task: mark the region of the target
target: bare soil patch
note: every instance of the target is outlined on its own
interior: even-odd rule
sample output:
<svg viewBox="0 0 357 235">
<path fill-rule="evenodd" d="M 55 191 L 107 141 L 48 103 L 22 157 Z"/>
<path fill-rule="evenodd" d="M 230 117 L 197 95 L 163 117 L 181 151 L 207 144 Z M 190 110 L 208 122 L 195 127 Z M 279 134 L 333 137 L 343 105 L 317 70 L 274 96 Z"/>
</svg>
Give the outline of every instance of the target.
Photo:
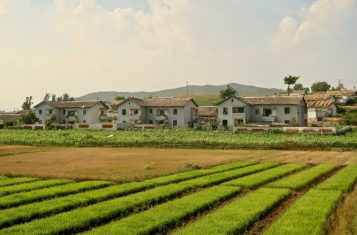
<svg viewBox="0 0 357 235">
<path fill-rule="evenodd" d="M 165 149 L 143 148 L 69 148 L 47 147 L 47 150 L 42 147 L 24 147 L 26 151 L 31 151 L 42 150 L 46 152 L 23 153 L 18 155 L 14 154 L 7 156 L 0 157 L 0 174 L 9 174 L 17 176 L 26 176 L 56 178 L 91 179 L 101 179 L 119 181 L 121 182 L 126 181 L 141 180 L 157 176 L 183 171 L 190 170 L 184 166 L 188 163 L 195 163 L 202 167 L 210 167 L 221 164 L 236 161 L 255 161 L 260 162 L 265 161 L 310 163 L 311 164 L 327 163 L 346 164 L 357 163 L 357 151 L 352 152 L 316 151 L 291 151 L 269 150 L 208 150 L 186 149 Z M 1 149 L 11 148 L 15 146 L 0 146 Z M 22 146 L 12 150 L 22 150 Z"/>
</svg>

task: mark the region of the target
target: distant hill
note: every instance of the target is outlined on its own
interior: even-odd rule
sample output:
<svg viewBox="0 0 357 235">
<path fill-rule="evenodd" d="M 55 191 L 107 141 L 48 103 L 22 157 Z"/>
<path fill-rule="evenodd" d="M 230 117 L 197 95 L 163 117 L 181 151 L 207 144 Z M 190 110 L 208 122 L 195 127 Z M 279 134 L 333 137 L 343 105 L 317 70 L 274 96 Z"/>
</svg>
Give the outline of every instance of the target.
<svg viewBox="0 0 357 235">
<path fill-rule="evenodd" d="M 149 92 L 118 92 L 114 91 L 102 92 L 96 92 L 85 95 L 77 98 L 79 100 L 95 100 L 97 99 L 105 101 L 112 101 L 116 96 L 131 97 L 142 98 L 151 97 L 155 97 L 186 96 L 186 87 L 178 87 L 180 88 L 168 89 L 159 91 Z M 197 98 L 197 102 L 201 105 L 209 105 L 219 99 L 217 95 L 218 95 L 221 90 L 225 89 L 226 85 L 193 85 L 189 87 L 189 97 Z M 253 86 L 231 83 L 230 85 L 242 96 L 274 95 L 278 92 L 282 92 L 284 90 L 272 88 L 264 88 Z"/>
</svg>

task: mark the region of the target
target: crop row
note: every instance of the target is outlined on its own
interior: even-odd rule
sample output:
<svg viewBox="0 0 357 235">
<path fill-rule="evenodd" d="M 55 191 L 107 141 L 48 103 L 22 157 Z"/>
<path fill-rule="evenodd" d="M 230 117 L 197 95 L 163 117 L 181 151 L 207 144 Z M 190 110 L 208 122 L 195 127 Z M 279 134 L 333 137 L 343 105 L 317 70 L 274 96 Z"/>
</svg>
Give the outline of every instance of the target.
<svg viewBox="0 0 357 235">
<path fill-rule="evenodd" d="M 77 209 L 46 218 L 40 219 L 27 223 L 0 230 L 0 234 L 57 234 L 77 232 L 89 227 L 110 221 L 112 219 L 119 217 L 139 208 L 143 208 L 155 203 L 158 203 L 182 194 L 191 190 L 201 187 L 207 187 L 229 180 L 277 166 L 277 164 L 271 163 L 263 163 L 255 165 L 231 171 L 210 175 L 195 179 L 175 184 L 168 185 L 155 188 L 142 192 L 102 202 L 82 208 Z M 0 222 L 3 214 L 0 210 Z M 76 195 L 71 198 L 75 201 Z M 12 216 L 8 211 L 7 216 Z M 44 210 L 41 207 L 37 210 Z M 62 209 L 58 208 L 57 211 Z M 32 213 L 30 210 L 28 213 Z"/>
<path fill-rule="evenodd" d="M 7 186 L 8 187 L 1 187 L 0 190 L 0 197 L 6 195 L 16 193 L 29 191 L 38 189 L 47 188 L 60 185 L 68 184 L 73 182 L 72 180 L 62 179 L 53 179 L 51 180 L 46 180 L 36 181 L 24 184 Z"/>
<path fill-rule="evenodd" d="M 181 129 L 166 131 L 168 130 L 123 131 L 118 132 L 77 130 L 51 131 L 10 130 L 0 130 L 0 144 L 42 145 L 77 146 L 110 146 L 125 147 L 152 146 L 187 147 L 212 148 L 239 148 L 243 147 L 258 148 L 291 149 L 302 148 L 306 149 L 327 148 L 357 149 L 357 131 L 355 130 L 340 136 L 326 135 L 293 134 L 275 133 L 245 133 L 223 132 L 210 132 Z M 109 134 L 112 137 L 108 138 Z"/>
<path fill-rule="evenodd" d="M 350 189 L 357 179 L 357 165 L 350 165 L 320 184 L 314 189 L 312 189 L 301 197 L 296 203 L 287 210 L 285 214 L 264 233 L 266 235 L 274 234 L 275 235 L 287 234 L 296 235 L 300 234 L 319 235 L 324 233 L 327 223 L 332 211 L 340 200 L 344 192 Z"/>
<path fill-rule="evenodd" d="M 112 184 L 112 183 L 104 181 L 87 181 L 83 182 L 75 183 L 53 187 L 27 192 L 13 194 L 1 197 L 0 198 L 0 208 L 7 208 L 11 207 L 25 204 L 36 201 L 62 196 L 94 189 L 102 188 Z"/>
<path fill-rule="evenodd" d="M 35 178 L 31 178 L 25 177 L 23 178 L 4 178 L 0 180 L 0 187 L 3 187 L 13 185 L 21 184 L 31 182 L 39 180 Z"/>
<path fill-rule="evenodd" d="M 176 224 L 183 219 L 193 215 L 211 206 L 216 202 L 222 199 L 221 192 L 218 191 L 224 186 L 216 186 L 200 192 L 194 193 L 179 199 L 167 202 L 167 203 L 154 207 L 142 213 L 132 215 L 121 220 L 116 221 L 104 226 L 99 227 L 89 232 L 89 234 L 153 234 L 157 232 L 162 232 L 167 226 Z M 263 183 L 297 170 L 301 168 L 304 165 L 296 164 L 288 164 L 247 176 L 235 180 L 229 181 L 223 185 L 230 184 L 241 179 L 246 179 L 242 182 L 246 182 L 245 187 L 252 187 L 257 186 Z M 251 179 L 255 179 L 249 185 L 247 178 Z M 234 186 L 237 190 L 241 187 Z M 261 178 L 266 175 L 265 179 Z M 140 224 L 140 227 L 135 225 Z"/>
</svg>

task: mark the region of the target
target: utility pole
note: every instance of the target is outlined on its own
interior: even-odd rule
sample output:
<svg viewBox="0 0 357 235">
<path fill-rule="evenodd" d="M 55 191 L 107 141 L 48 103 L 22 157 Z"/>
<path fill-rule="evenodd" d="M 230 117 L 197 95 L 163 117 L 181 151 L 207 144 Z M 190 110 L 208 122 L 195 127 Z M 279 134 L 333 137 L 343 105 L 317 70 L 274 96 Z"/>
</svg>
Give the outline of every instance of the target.
<svg viewBox="0 0 357 235">
<path fill-rule="evenodd" d="M 188 98 L 189 90 L 189 82 L 187 79 L 186 84 L 186 90 L 187 96 Z"/>
</svg>

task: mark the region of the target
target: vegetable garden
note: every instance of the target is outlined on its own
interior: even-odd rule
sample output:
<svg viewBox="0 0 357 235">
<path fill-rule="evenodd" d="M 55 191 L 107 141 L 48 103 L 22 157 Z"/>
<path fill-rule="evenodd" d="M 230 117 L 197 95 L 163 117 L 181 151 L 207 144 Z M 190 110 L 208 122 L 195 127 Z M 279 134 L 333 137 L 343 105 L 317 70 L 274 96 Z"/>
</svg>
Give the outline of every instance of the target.
<svg viewBox="0 0 357 235">
<path fill-rule="evenodd" d="M 357 182 L 357 165 L 339 166 L 331 164 L 311 165 L 291 163 L 285 164 L 273 163 L 236 162 L 207 169 L 198 170 L 159 177 L 139 182 L 120 184 L 104 181 L 90 181 L 76 182 L 71 180 L 59 179 L 14 178 L 0 175 L 0 234 L 87 234 L 239 234 L 248 233 L 256 228 L 257 224 L 276 210 L 278 214 L 274 220 L 259 228 L 259 234 L 324 234 L 334 214 L 335 209 L 343 200 L 344 195 L 351 191 Z M 289 202 L 284 209 L 276 209 L 285 202 Z"/>
</svg>

